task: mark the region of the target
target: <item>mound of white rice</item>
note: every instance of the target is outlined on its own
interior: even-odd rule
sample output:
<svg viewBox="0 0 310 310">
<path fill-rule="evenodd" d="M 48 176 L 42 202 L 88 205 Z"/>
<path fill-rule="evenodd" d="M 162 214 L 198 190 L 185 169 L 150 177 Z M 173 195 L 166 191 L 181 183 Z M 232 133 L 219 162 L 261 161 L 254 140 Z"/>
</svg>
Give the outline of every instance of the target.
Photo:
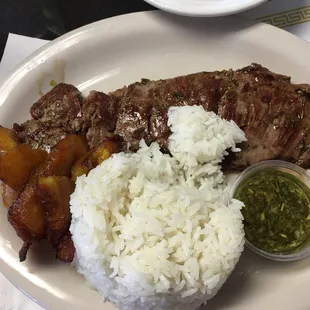
<svg viewBox="0 0 310 310">
<path fill-rule="evenodd" d="M 230 205 L 225 205 L 225 181 L 219 164 L 229 148 L 237 152 L 236 144 L 246 140 L 244 134 L 234 123 L 223 120 L 213 113 L 205 111 L 201 106 L 171 108 L 169 112 L 169 123 L 172 133 L 169 142 L 169 149 L 173 157 L 160 152 L 158 144 L 154 142 L 149 148 L 142 140 L 138 153 L 122 153 L 116 154 L 91 171 L 88 176 L 78 178 L 75 191 L 71 197 L 72 224 L 70 229 L 76 249 L 75 266 L 96 289 L 107 299 L 117 304 L 120 309 L 144 310 L 149 309 L 195 309 L 215 295 L 234 268 L 243 249 L 244 235 L 240 201 L 233 200 Z"/>
</svg>

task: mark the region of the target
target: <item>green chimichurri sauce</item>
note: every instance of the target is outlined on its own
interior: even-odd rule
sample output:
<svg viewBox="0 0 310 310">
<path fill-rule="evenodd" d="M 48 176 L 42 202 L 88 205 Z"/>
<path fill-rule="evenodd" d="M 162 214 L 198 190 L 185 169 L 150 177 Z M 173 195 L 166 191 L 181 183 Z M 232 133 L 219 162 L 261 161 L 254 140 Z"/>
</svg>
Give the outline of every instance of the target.
<svg viewBox="0 0 310 310">
<path fill-rule="evenodd" d="M 242 211 L 244 218 L 244 227 L 247 240 L 255 246 L 265 251 L 272 253 L 291 253 L 302 247 L 308 242 L 310 229 L 310 189 L 296 177 L 288 173 L 273 169 L 269 169 L 262 172 L 259 172 L 251 176 L 240 184 L 235 193 L 234 198 L 242 201 L 245 205 Z"/>
<path fill-rule="evenodd" d="M 55 87 L 57 84 L 58 83 L 54 80 L 50 80 L 50 84 L 49 82 L 50 86 Z"/>
</svg>

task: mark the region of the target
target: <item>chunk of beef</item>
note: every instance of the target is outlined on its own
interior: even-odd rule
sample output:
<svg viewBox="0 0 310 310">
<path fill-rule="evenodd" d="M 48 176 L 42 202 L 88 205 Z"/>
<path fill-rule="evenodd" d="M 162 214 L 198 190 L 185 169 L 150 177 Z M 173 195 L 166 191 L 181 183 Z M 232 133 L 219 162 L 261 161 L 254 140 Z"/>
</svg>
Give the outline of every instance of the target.
<svg viewBox="0 0 310 310">
<path fill-rule="evenodd" d="M 117 115 L 117 101 L 113 98 L 101 92 L 93 91 L 85 98 L 82 109 L 83 119 L 83 129 L 86 133 L 90 149 L 98 145 L 107 139 L 112 137 L 116 126 Z"/>
<path fill-rule="evenodd" d="M 144 87 L 140 88 L 138 83 L 129 86 L 125 91 L 123 96 L 119 99 L 118 106 L 118 114 L 115 133 L 123 138 L 125 142 L 129 143 L 132 149 L 137 150 L 140 139 L 144 139 L 148 142 L 151 142 L 151 138 L 149 130 L 149 119 L 151 115 L 152 102 L 149 98 L 148 91 L 144 91 Z"/>
<path fill-rule="evenodd" d="M 94 148 L 99 145 L 103 142 L 110 139 L 115 137 L 114 133 L 108 132 L 105 127 L 104 124 L 99 124 L 93 126 L 88 129 L 86 136 L 88 143 L 88 144 L 91 149 Z"/>
<path fill-rule="evenodd" d="M 80 94 L 79 90 L 72 85 L 60 83 L 42 97 L 31 107 L 30 112 L 33 118 L 20 125 L 14 124 L 13 128 L 22 142 L 30 145 L 35 148 L 41 148 L 48 151 L 67 135 L 74 133 L 78 133 L 82 131 L 82 116 Z"/>
<path fill-rule="evenodd" d="M 57 85 L 50 91 L 33 104 L 30 110 L 31 115 L 35 120 L 39 120 L 43 123 L 48 126 L 55 127 L 61 127 L 67 132 L 77 132 L 81 129 L 82 113 L 81 108 L 80 93 L 78 89 L 72 85 L 63 83 Z"/>
<path fill-rule="evenodd" d="M 49 152 L 51 148 L 57 144 L 62 139 L 69 134 L 63 127 L 51 127 L 42 122 L 38 120 L 30 120 L 20 125 L 16 124 L 12 125 L 15 132 L 16 132 L 22 142 L 28 144 L 34 148 L 40 148 L 45 150 Z"/>
</svg>

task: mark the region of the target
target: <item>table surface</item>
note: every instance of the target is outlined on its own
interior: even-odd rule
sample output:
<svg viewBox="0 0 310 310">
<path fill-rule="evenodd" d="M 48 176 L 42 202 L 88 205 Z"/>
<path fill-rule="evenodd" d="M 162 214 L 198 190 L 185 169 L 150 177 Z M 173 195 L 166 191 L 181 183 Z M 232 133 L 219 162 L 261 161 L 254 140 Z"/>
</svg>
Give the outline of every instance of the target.
<svg viewBox="0 0 310 310">
<path fill-rule="evenodd" d="M 51 40 L 71 30 L 92 22 L 102 19 L 118 15 L 140 11 L 155 9 L 142 0 L 89 0 L 85 1 L 69 0 L 0 0 L 0 18 L 1 22 L 0 33 L 0 59 L 1 59 L 6 40 L 9 32 L 20 34 L 28 36 Z"/>
</svg>

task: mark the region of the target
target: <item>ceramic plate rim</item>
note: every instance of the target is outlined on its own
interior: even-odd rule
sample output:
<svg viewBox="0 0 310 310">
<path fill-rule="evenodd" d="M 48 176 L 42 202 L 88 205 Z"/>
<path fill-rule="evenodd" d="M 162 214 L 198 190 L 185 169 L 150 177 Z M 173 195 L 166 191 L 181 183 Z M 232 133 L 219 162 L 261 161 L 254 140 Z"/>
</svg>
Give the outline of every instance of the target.
<svg viewBox="0 0 310 310">
<path fill-rule="evenodd" d="M 151 5 L 159 9 L 175 14 L 186 16 L 198 17 L 202 17 L 223 16 L 242 12 L 250 9 L 260 5 L 268 1 L 269 0 L 249 0 L 246 2 L 241 2 L 238 4 L 228 6 L 224 4 L 222 5 L 216 5 L 208 3 L 203 4 L 200 2 L 196 4 L 193 0 L 185 0 L 185 2 L 177 0 L 176 3 L 169 3 L 169 1 L 163 0 L 143 0 Z M 194 2 L 191 4 L 188 2 Z"/>
</svg>

